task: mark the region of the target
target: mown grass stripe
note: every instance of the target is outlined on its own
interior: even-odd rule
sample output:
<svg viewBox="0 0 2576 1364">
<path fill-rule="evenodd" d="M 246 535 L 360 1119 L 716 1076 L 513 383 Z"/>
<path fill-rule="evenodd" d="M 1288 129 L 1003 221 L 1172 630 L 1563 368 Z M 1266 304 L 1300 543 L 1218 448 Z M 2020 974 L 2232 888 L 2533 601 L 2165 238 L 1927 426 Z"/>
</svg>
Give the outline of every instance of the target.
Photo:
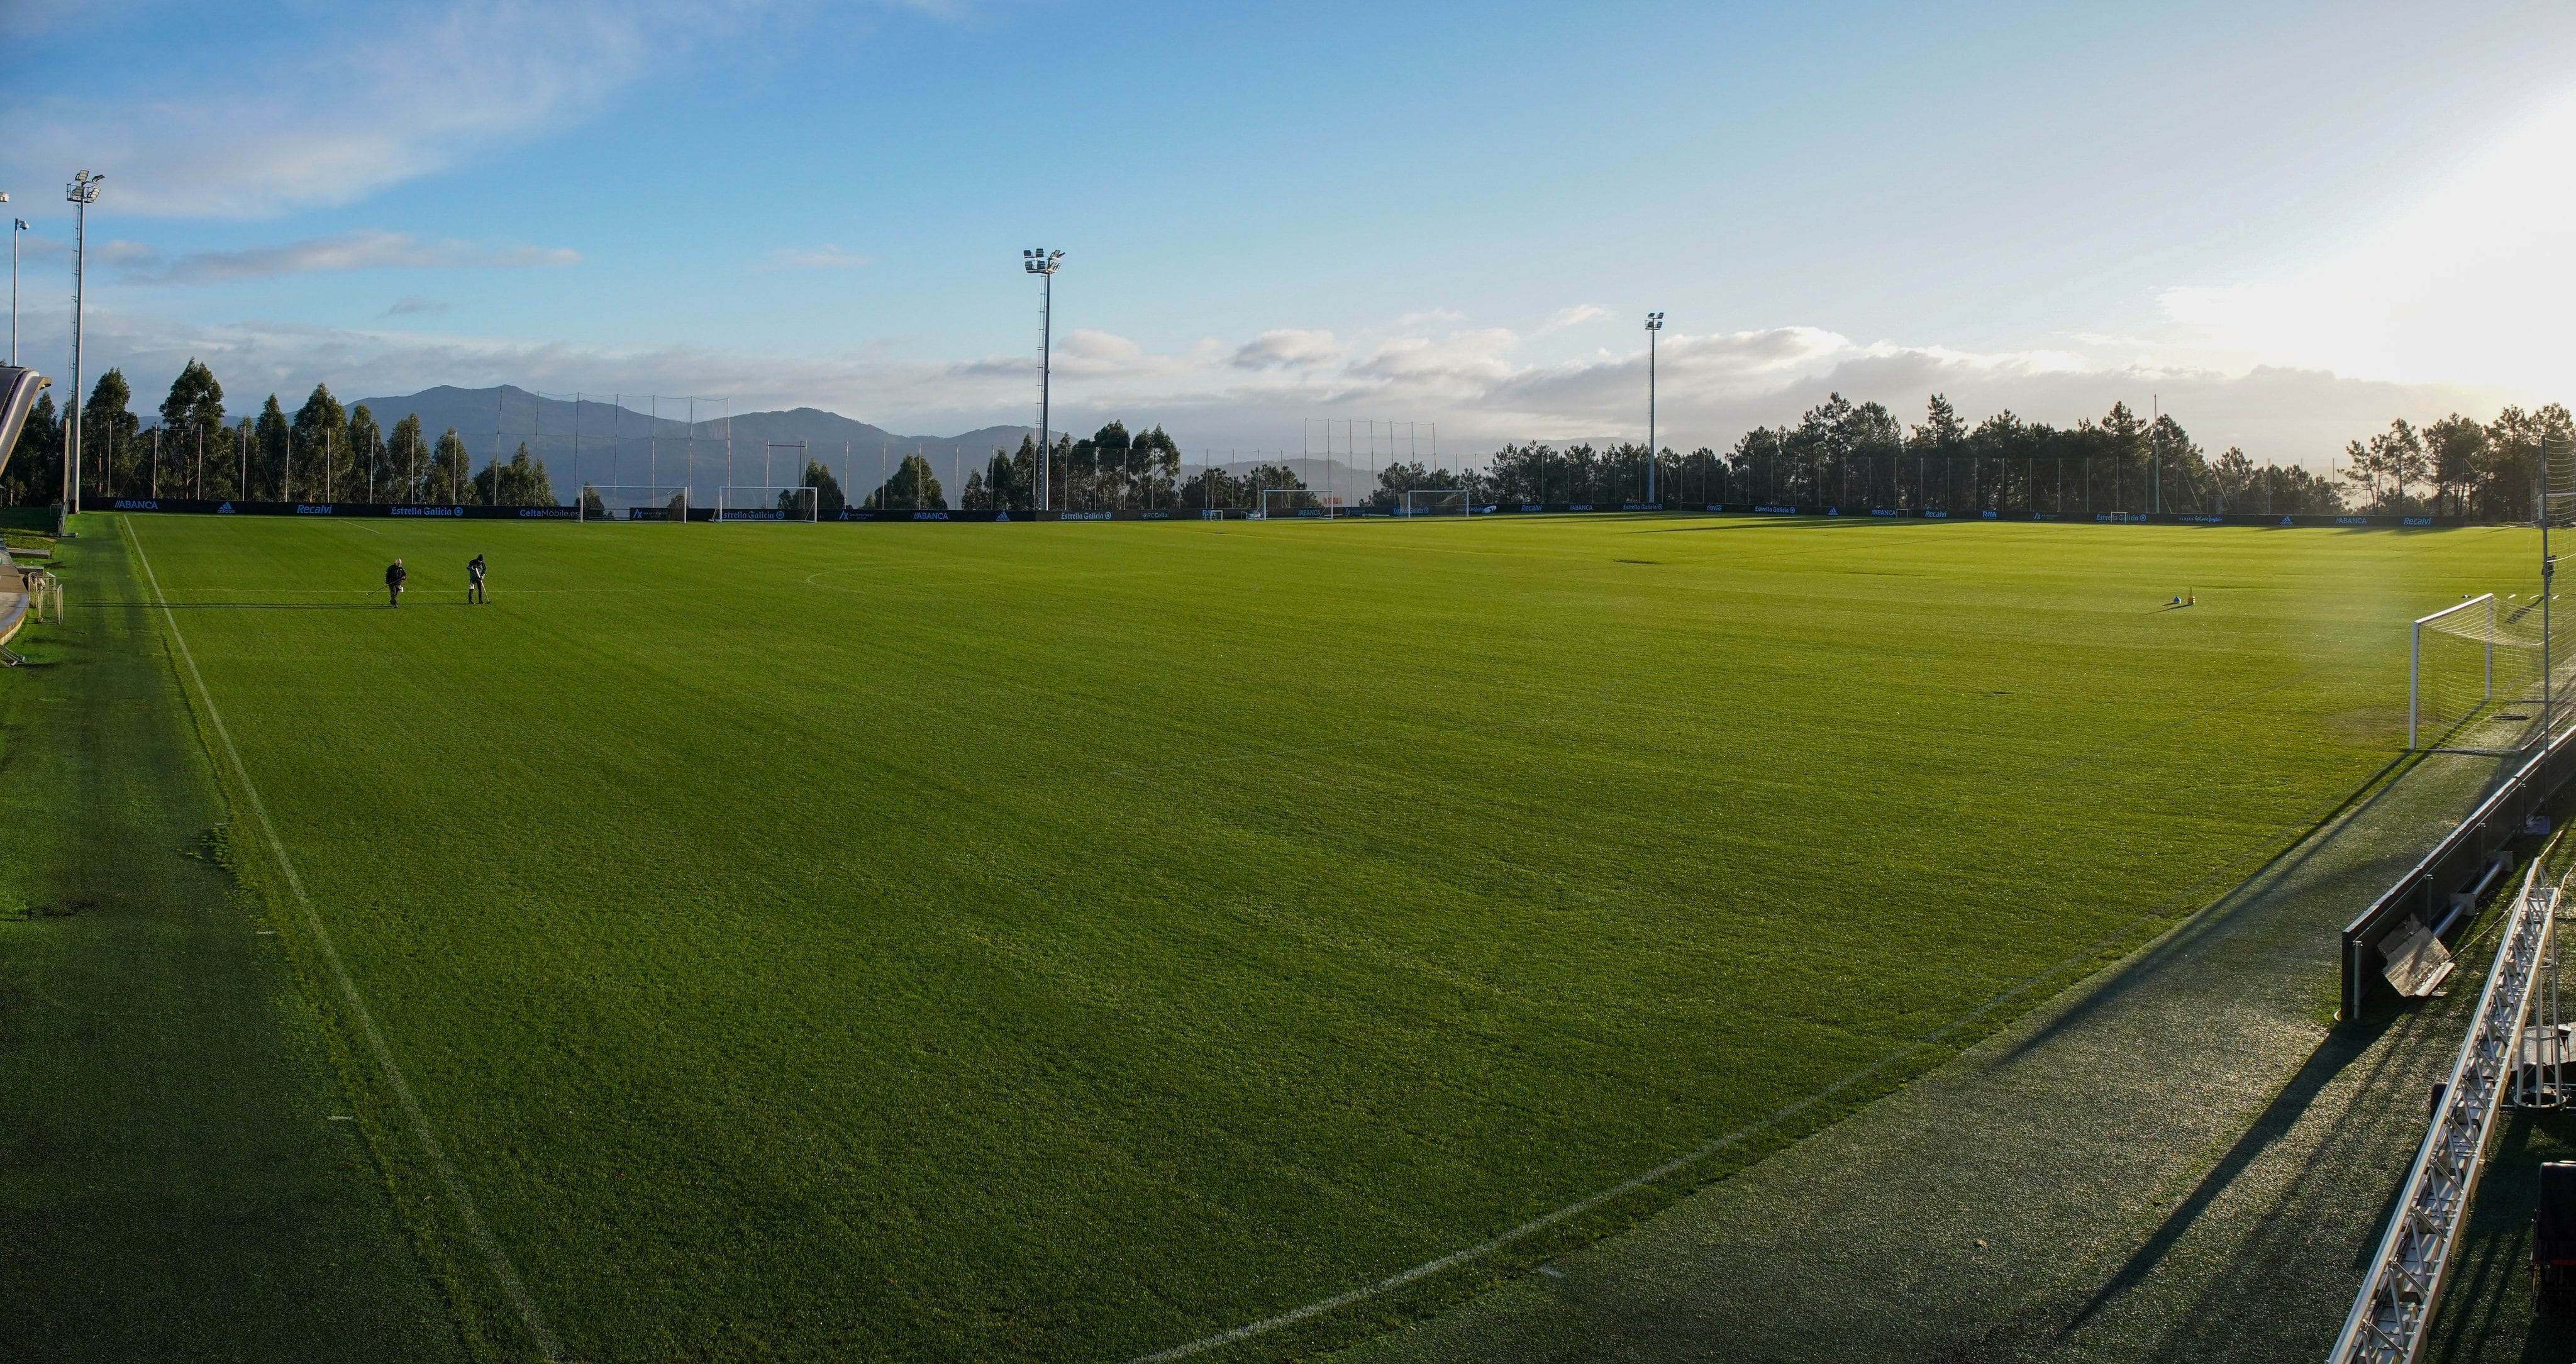
<svg viewBox="0 0 2576 1364">
<path fill-rule="evenodd" d="M 270 818 L 257 787 L 245 765 L 162 591 L 149 558 L 129 520 L 119 517 L 116 522 L 135 551 L 181 661 L 250 806 L 265 841 L 295 897 L 327 967 L 366 1040 L 371 1053 L 395 1093 L 414 1134 L 503 1291 L 548 1360 L 565 1359 L 563 1345 L 528 1292 L 514 1266 L 484 1220 L 439 1139 L 342 960 Z"/>
<path fill-rule="evenodd" d="M 1380 1296 L 1411 1283 L 1475 1261 L 1555 1225 L 1657 1183 L 1751 1137 L 1771 1129 L 1950 1038 L 2022 996 L 2105 954 L 2136 932 L 2276 842 L 2269 840 L 2250 848 L 2146 912 L 2041 972 L 2032 974 L 1945 1025 L 1776 1110 L 1639 1175 L 1533 1219 L 1482 1242 L 1399 1272 L 1384 1279 L 1256 1321 L 1131 1359 L 1126 1364 L 1162 1364 L 1254 1338 Z M 2308 818 L 2285 828 L 2285 833 L 2308 825 L 2320 830 L 2399 765 L 2392 763 Z M 2177 931 L 2228 897 L 2222 896 L 2169 931 Z"/>
</svg>

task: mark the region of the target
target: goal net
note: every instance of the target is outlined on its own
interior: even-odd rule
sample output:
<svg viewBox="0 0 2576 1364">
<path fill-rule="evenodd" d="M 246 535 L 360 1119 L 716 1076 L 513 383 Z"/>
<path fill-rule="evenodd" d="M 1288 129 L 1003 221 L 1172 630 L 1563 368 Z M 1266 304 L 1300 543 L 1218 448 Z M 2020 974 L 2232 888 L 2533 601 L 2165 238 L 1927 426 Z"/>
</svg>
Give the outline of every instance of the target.
<svg viewBox="0 0 2576 1364">
<path fill-rule="evenodd" d="M 1338 494 L 1318 492 L 1310 489 L 1268 488 L 1260 492 L 1260 515 L 1262 519 L 1327 519 L 1345 514 Z"/>
<path fill-rule="evenodd" d="M 642 485 L 585 485 L 578 502 L 577 518 L 584 521 L 687 521 L 688 491 L 681 487 Z"/>
<path fill-rule="evenodd" d="M 721 521 L 815 521 L 819 519 L 819 490 L 809 486 L 780 487 L 729 485 L 717 489 L 716 520 Z"/>
<path fill-rule="evenodd" d="M 2409 747 L 2440 751 L 2498 754 L 2520 751 L 2543 737 L 2543 695 L 2561 715 L 2567 710 L 2569 686 L 2576 685 L 2576 669 L 2566 657 L 2548 657 L 2549 685 L 2544 687 L 2544 657 L 2558 652 L 2544 646 L 2543 614 L 2539 600 L 2484 594 L 2414 621 L 2410 648 Z"/>
<path fill-rule="evenodd" d="M 1430 516 L 1467 516 L 1471 512 L 1467 491 L 1459 489 L 1411 489 L 1404 494 L 1402 513 L 1405 517 Z"/>
</svg>

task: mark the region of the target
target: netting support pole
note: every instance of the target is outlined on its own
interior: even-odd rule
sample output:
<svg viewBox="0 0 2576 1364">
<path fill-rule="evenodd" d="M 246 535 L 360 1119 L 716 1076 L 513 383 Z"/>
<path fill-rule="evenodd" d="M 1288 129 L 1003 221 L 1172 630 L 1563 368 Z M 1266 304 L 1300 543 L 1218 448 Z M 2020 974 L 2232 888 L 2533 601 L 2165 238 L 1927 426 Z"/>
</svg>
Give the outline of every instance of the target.
<svg viewBox="0 0 2576 1364">
<path fill-rule="evenodd" d="M 2422 625 L 2419 620 L 2410 627 L 2410 639 L 2408 750 L 2413 751 L 2417 745 L 2420 681 L 2421 638 Z M 2491 680 L 2491 661 L 2492 643 L 2488 647 L 2490 654 L 2489 671 Z"/>
</svg>

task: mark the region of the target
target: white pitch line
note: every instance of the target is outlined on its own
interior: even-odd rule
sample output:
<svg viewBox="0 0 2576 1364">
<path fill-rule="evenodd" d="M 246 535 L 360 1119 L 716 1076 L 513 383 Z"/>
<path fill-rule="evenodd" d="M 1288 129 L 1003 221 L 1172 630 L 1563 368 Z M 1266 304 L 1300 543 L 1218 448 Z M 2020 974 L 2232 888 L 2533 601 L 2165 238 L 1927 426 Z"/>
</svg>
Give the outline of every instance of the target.
<svg viewBox="0 0 2576 1364">
<path fill-rule="evenodd" d="M 525 1288 L 517 1272 L 479 1212 L 381 1034 L 310 899 L 217 708 L 161 590 L 138 535 L 121 517 L 120 528 L 135 550 L 178 652 L 234 771 L 238 777 L 267 844 L 302 909 L 305 920 L 378 1065 L 393 1088 L 414 1133 L 505 1294 L 548 1359 L 565 1360 L 565 1350 Z"/>
<path fill-rule="evenodd" d="M 1730 1146 L 1781 1123 L 1948 1037 L 2101 947 L 2097 946 L 2019 983 L 1938 1030 L 1888 1052 L 1875 1061 L 1756 1120 L 1625 1181 L 1544 1214 L 1479 1243 L 1391 1275 L 1387 1278 L 1256 1321 L 1130 1360 L 1127 1364 L 1162 1364 L 1257 1336 L 1385 1293 L 1409 1283 L 1477 1259 L 1556 1224 L 1662 1180 Z"/>
<path fill-rule="evenodd" d="M 2046 969 L 2026 977 L 1961 1016 L 1773 1112 L 1630 1179 L 1532 1219 L 1484 1241 L 1367 1284 L 1265 1318 L 1128 1360 L 1126 1364 L 1163 1364 L 1252 1338 L 1386 1293 L 1404 1285 L 1466 1263 L 1672 1175 L 1724 1149 L 1776 1125 L 1907 1058 L 1932 1047 L 2036 987 L 2081 964 L 2159 916 L 2166 906 L 2184 900 L 2267 845 L 2267 840 L 2256 844 L 2112 931 Z M 2160 941 L 2229 899 L 2224 893 L 2149 941 Z M 2335 807 L 2331 803 L 2315 815 L 2285 827 L 2314 822 Z"/>
</svg>

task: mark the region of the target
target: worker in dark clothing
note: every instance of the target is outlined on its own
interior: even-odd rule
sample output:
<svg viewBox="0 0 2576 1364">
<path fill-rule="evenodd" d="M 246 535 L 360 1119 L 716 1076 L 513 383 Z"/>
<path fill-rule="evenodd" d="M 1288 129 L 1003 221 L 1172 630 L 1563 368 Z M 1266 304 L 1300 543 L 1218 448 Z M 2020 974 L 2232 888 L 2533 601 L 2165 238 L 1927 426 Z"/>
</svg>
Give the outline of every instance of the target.
<svg viewBox="0 0 2576 1364">
<path fill-rule="evenodd" d="M 468 604 L 489 604 L 485 592 L 486 563 L 483 555 L 479 553 L 467 564 L 468 582 Z"/>
<path fill-rule="evenodd" d="M 389 606 L 397 606 L 408 574 L 401 560 L 397 559 L 385 572 L 385 581 L 389 594 Z"/>
</svg>

